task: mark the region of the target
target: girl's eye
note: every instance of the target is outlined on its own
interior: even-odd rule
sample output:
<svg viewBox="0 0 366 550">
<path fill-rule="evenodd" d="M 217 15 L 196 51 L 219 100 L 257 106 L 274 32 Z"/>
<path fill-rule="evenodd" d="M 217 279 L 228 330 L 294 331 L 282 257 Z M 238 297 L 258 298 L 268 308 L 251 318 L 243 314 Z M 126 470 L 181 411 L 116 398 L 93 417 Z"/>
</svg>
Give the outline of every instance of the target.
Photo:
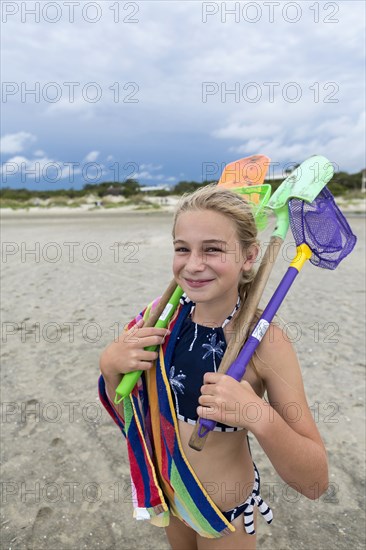
<svg viewBox="0 0 366 550">
<path fill-rule="evenodd" d="M 205 250 L 205 253 L 221 253 L 224 251 L 221 249 L 213 247 L 210 247 Z"/>
<path fill-rule="evenodd" d="M 222 253 L 224 252 L 222 249 L 214 247 L 208 247 L 202 251 L 204 252 L 202 253 L 207 254 L 218 253 Z M 182 247 L 176 247 L 175 250 L 176 253 L 188 253 L 189 251 L 189 249 L 185 247 L 181 246 Z"/>
</svg>

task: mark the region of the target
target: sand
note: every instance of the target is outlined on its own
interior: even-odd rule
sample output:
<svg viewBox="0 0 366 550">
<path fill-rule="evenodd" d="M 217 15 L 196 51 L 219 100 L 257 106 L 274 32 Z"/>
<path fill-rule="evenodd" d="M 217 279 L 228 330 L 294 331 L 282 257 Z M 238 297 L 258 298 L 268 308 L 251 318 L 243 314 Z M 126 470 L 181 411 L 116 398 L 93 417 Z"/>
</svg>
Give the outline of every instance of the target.
<svg viewBox="0 0 366 550">
<path fill-rule="evenodd" d="M 119 431 L 100 404 L 97 396 L 98 362 L 100 353 L 127 321 L 149 301 L 163 291 L 171 277 L 170 212 L 49 212 L 7 213 L 2 219 L 2 322 L 1 383 L 2 478 L 1 549 L 66 550 L 169 549 L 163 530 L 133 520 L 126 448 Z M 354 251 L 333 273 L 307 264 L 280 311 L 300 358 L 309 403 L 329 454 L 331 486 L 327 494 L 312 502 L 288 489 L 276 474 L 256 441 L 252 438 L 253 455 L 261 473 L 263 497 L 271 504 L 275 519 L 270 527 L 260 519 L 258 523 L 258 548 L 279 550 L 365 548 L 364 482 L 365 446 L 364 336 L 365 296 L 364 270 L 365 218 L 356 216 L 348 218 L 359 240 Z M 287 266 L 293 247 L 289 238 L 266 293 L 268 297 Z M 262 237 L 265 243 L 269 234 L 269 230 Z"/>
</svg>

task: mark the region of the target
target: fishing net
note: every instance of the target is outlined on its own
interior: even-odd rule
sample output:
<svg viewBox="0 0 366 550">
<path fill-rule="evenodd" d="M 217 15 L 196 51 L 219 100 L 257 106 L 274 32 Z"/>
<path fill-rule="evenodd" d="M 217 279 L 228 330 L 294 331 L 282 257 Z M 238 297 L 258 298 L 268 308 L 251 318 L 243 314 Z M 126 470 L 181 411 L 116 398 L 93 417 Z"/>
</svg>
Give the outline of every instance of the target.
<svg viewBox="0 0 366 550">
<path fill-rule="evenodd" d="M 335 269 L 344 258 L 351 252 L 355 245 L 356 241 L 356 237 L 353 233 L 346 219 L 338 207 L 331 192 L 325 187 L 311 204 L 299 199 L 291 199 L 289 203 L 290 223 L 293 235 L 297 246 L 305 242 L 312 251 L 312 256 L 310 262 L 317 266 L 331 270 Z"/>
</svg>

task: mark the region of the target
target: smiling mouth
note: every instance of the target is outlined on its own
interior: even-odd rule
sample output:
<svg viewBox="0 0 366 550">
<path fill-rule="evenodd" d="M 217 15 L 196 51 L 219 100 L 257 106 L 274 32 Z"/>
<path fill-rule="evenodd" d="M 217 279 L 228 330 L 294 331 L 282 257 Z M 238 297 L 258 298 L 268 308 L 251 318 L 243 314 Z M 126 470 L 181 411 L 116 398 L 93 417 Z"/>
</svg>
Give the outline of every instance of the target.
<svg viewBox="0 0 366 550">
<path fill-rule="evenodd" d="M 213 279 L 203 280 L 193 280 L 185 278 L 185 280 L 189 286 L 194 287 L 200 287 L 205 285 L 213 281 Z"/>
</svg>

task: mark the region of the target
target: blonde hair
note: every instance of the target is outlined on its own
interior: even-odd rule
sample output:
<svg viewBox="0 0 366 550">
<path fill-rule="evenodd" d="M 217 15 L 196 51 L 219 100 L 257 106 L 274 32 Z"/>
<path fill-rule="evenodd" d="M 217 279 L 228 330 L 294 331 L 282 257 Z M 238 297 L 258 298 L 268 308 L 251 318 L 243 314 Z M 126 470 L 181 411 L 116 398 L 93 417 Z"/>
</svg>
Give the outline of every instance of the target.
<svg viewBox="0 0 366 550">
<path fill-rule="evenodd" d="M 209 210 L 222 214 L 231 220 L 235 226 L 239 245 L 244 252 L 248 250 L 251 245 L 259 244 L 257 238 L 257 229 L 252 211 L 252 207 L 238 194 L 227 189 L 210 184 L 202 187 L 192 193 L 183 195 L 180 200 L 176 208 L 173 224 L 173 239 L 175 236 L 175 228 L 177 220 L 180 214 L 188 211 Z M 243 306 L 245 300 L 249 293 L 251 284 L 256 273 L 253 268 L 247 272 L 242 272 L 238 287 L 238 292 Z"/>
</svg>

